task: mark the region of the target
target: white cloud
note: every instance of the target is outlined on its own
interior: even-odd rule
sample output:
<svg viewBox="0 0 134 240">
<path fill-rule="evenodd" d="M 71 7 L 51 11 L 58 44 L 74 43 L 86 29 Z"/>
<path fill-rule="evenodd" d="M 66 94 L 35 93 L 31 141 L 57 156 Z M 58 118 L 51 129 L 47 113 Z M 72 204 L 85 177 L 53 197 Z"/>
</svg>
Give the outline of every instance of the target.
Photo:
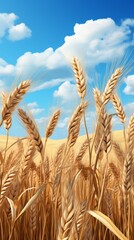
<svg viewBox="0 0 134 240">
<path fill-rule="evenodd" d="M 18 58 L 15 66 L 8 64 L 1 59 L 0 60 L 0 75 L 11 75 L 15 74 L 22 75 L 23 79 L 29 77 L 34 78 L 39 72 L 38 82 L 37 86 L 33 84 L 34 88 L 30 91 L 35 91 L 52 87 L 56 86 L 61 84 L 61 88 L 58 89 L 54 94 L 60 97 L 60 93 L 63 89 L 63 83 L 70 79 L 73 75 L 71 71 L 71 60 L 73 56 L 77 56 L 86 68 L 93 67 L 102 62 L 112 61 L 118 57 L 122 57 L 123 54 L 126 48 L 134 43 L 133 38 L 132 27 L 134 19 L 128 19 L 124 20 L 121 24 L 117 24 L 110 18 L 105 18 L 107 19 L 89 20 L 82 24 L 75 24 L 74 29 L 74 34 L 71 36 L 66 36 L 63 45 L 58 48 L 54 51 L 51 47 L 41 52 L 27 52 L 23 55 Z M 19 24 L 15 26 L 14 22 L 17 18 L 16 14 L 11 14 L 10 19 L 8 26 L 9 33 L 11 29 L 15 29 L 19 32 L 19 27 L 23 25 L 22 30 L 25 25 Z M 43 82 L 45 77 L 48 81 Z M 65 70 L 68 70 L 68 74 L 67 76 Z M 7 19 L 10 14 L 7 15 Z"/>
<path fill-rule="evenodd" d="M 35 108 L 34 110 L 34 108 L 29 111 L 34 115 L 36 115 L 45 111 L 44 110 L 43 108 Z"/>
<path fill-rule="evenodd" d="M 0 38 L 3 38 L 6 33 L 6 30 L 7 32 L 9 28 L 13 26 L 15 21 L 18 17 L 13 13 L 7 14 L 9 13 L 0 13 Z"/>
<path fill-rule="evenodd" d="M 69 122 L 70 117 L 69 119 L 69 117 L 65 117 L 65 118 L 59 121 L 57 127 L 59 128 L 63 128 L 67 127 L 67 126 Z"/>
<path fill-rule="evenodd" d="M 40 53 L 34 53 L 28 52 L 21 56 L 17 61 L 17 67 L 22 71 L 28 69 L 32 70 L 32 69 L 43 67 L 50 70 L 59 68 L 69 66 L 72 59 L 72 57 L 76 56 L 81 59 L 85 66 L 95 66 L 102 62 L 107 62 L 119 57 L 122 57 L 126 48 L 134 43 L 133 34 L 131 29 L 132 23 L 134 19 L 130 19 L 123 21 L 121 25 L 117 25 L 111 18 L 105 18 L 107 19 L 89 20 L 82 24 L 75 24 L 74 29 L 74 34 L 71 36 L 66 36 L 64 44 L 55 50 L 55 51 L 51 48 L 49 48 Z"/>
<path fill-rule="evenodd" d="M 123 22 L 121 25 L 117 25 L 111 18 L 106 18 L 108 19 L 89 20 L 87 21 L 83 24 L 76 24 L 74 27 L 74 35 L 65 37 L 65 43 L 58 49 L 54 52 L 53 59 L 55 54 L 55 58 L 56 58 L 58 54 L 63 53 L 61 54 L 70 61 L 73 56 L 76 56 L 83 60 L 86 65 L 91 66 L 97 65 L 98 63 L 102 62 L 106 62 L 113 59 L 113 58 L 121 56 L 124 52 L 125 48 L 130 44 L 132 44 L 131 39 L 131 31 L 128 24 L 127 28 L 123 24 Z M 59 64 L 59 61 L 56 62 Z"/>
<path fill-rule="evenodd" d="M 42 67 L 47 68 L 47 62 L 50 56 L 53 55 L 53 49 L 51 48 L 49 48 L 44 51 L 39 53 L 39 52 L 34 53 L 28 52 L 27 52 L 23 55 L 18 58 L 17 63 L 17 68 L 21 71 L 27 71 L 31 72 L 33 69 Z"/>
<path fill-rule="evenodd" d="M 24 24 L 26 23 L 22 23 L 15 25 L 15 22 L 18 18 L 18 16 L 13 13 L 0 13 L 0 38 L 1 40 L 4 36 L 8 36 L 8 40 L 9 39 L 13 41 L 15 41 L 23 39 L 27 37 L 30 37 L 31 35 L 31 30 Z"/>
<path fill-rule="evenodd" d="M 11 76 L 15 76 L 15 72 L 16 70 L 15 66 L 7 63 L 4 59 L 0 58 L 0 77 L 4 77 L 2 76 L 6 77 L 10 77 L 11 79 Z"/>
<path fill-rule="evenodd" d="M 40 90 L 49 88 L 59 85 L 61 83 L 66 81 L 68 79 L 64 78 L 66 79 L 62 78 L 64 79 L 53 79 L 49 81 L 43 82 L 45 83 L 38 85 L 40 86 L 35 87 L 30 91 L 34 92 Z"/>
<path fill-rule="evenodd" d="M 132 102 L 127 104 L 124 106 L 124 107 L 126 114 L 128 117 L 132 116 L 133 113 L 134 115 L 134 102 Z"/>
<path fill-rule="evenodd" d="M 134 24 L 134 19 L 130 18 L 129 18 L 125 20 L 124 20 L 122 24 L 124 26 L 132 26 L 133 28 Z"/>
<path fill-rule="evenodd" d="M 5 91 L 6 86 L 5 85 L 4 81 L 2 80 L 0 80 L 0 92 Z"/>
<path fill-rule="evenodd" d="M 41 125 L 43 124 L 44 126 L 48 120 L 48 117 L 43 117 L 35 119 L 38 124 Z"/>
<path fill-rule="evenodd" d="M 13 41 L 16 41 L 21 40 L 25 38 L 31 37 L 31 30 L 23 23 L 16 25 L 11 27 L 9 30 L 9 39 Z"/>
<path fill-rule="evenodd" d="M 0 75 L 14 75 L 15 73 L 15 67 L 12 65 L 10 64 L 6 64 L 8 65 L 2 66 L 0 64 Z"/>
<path fill-rule="evenodd" d="M 65 81 L 64 83 L 59 86 L 58 90 L 54 91 L 54 97 L 60 97 L 63 101 L 64 102 L 77 100 L 78 98 L 77 90 L 76 85 L 77 84 L 73 84 L 68 81 Z"/>
<path fill-rule="evenodd" d="M 124 88 L 124 92 L 125 94 L 129 94 L 133 95 L 134 93 L 134 75 L 129 75 L 126 79 L 125 77 L 125 82 L 127 86 Z"/>
<path fill-rule="evenodd" d="M 30 102 L 32 103 L 28 103 L 27 105 L 30 110 L 30 112 L 34 115 L 36 115 L 45 111 L 44 110 L 43 108 L 39 108 L 37 102 Z"/>
<path fill-rule="evenodd" d="M 32 103 L 28 103 L 27 106 L 30 108 L 34 108 L 38 107 L 38 106 L 37 102 L 30 102 Z"/>
<path fill-rule="evenodd" d="M 4 81 L 0 79 L 0 104 L 1 102 L 1 96 L 2 92 L 3 92 L 7 93 L 8 91 L 7 86 Z"/>
</svg>

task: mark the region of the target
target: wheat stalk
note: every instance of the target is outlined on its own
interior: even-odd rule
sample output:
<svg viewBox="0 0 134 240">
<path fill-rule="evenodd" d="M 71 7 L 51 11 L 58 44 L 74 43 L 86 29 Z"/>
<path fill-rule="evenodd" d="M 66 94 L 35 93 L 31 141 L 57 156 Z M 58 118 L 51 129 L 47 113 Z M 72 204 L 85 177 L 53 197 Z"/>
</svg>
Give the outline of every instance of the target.
<svg viewBox="0 0 134 240">
<path fill-rule="evenodd" d="M 2 182 L 0 197 L 0 206 L 2 205 L 4 198 L 7 194 L 11 185 L 12 184 L 17 171 L 14 166 L 13 168 L 11 168 L 5 176 Z"/>
<path fill-rule="evenodd" d="M 72 63 L 72 65 L 75 76 L 77 84 L 77 87 L 78 93 L 81 99 L 85 99 L 84 98 L 86 94 L 86 82 L 84 74 L 82 67 L 81 67 L 79 62 L 77 58 L 73 58 Z"/>
<path fill-rule="evenodd" d="M 118 181 L 119 183 L 120 173 L 120 169 L 116 167 L 116 166 L 112 161 L 111 163 L 110 161 L 109 166 L 116 180 L 117 178 Z"/>
<path fill-rule="evenodd" d="M 36 204 L 35 203 L 31 205 L 30 208 L 30 225 L 33 231 L 36 230 L 37 225 L 36 224 Z"/>
<path fill-rule="evenodd" d="M 107 104 L 109 101 L 111 97 L 111 95 L 113 92 L 118 82 L 118 81 L 122 74 L 122 68 L 117 68 L 119 69 L 116 69 L 114 73 L 113 73 L 111 77 L 108 81 L 106 85 L 105 89 L 102 96 L 103 102 L 103 104 Z"/>
<path fill-rule="evenodd" d="M 23 164 L 22 168 L 21 181 L 24 181 L 25 178 L 28 173 L 29 167 L 30 169 L 30 164 L 35 151 L 34 152 L 34 147 L 33 140 L 30 139 L 28 144 L 28 148 L 26 153 L 24 157 Z"/>
<path fill-rule="evenodd" d="M 99 89 L 98 88 L 94 88 L 93 91 L 94 96 L 96 105 L 96 110 L 98 115 L 100 111 L 102 106 L 102 95 Z"/>
<path fill-rule="evenodd" d="M 128 127 L 128 147 L 129 151 L 132 151 L 134 146 L 134 114 L 133 114 L 130 119 Z"/>
<path fill-rule="evenodd" d="M 30 138 L 32 139 L 35 144 L 36 147 L 38 151 L 42 154 L 43 146 L 43 144 L 38 130 L 37 127 L 33 121 L 27 114 L 27 113 L 22 110 L 23 109 L 18 109 L 18 112 L 21 119 L 25 125 L 29 134 Z"/>
<path fill-rule="evenodd" d="M 8 120 L 10 119 L 15 108 L 19 103 L 24 95 L 25 95 L 28 90 L 30 86 L 30 80 L 25 81 L 21 82 L 19 86 L 12 91 L 8 96 L 4 105 L 2 108 L 2 119 L 0 123 L 1 126 L 4 120 Z"/>
<path fill-rule="evenodd" d="M 114 142 L 113 141 L 112 145 L 116 155 L 121 167 L 123 166 L 125 157 L 125 154 L 118 143 Z"/>
<path fill-rule="evenodd" d="M 128 144 L 127 155 L 124 163 L 123 178 L 123 189 L 126 195 L 129 194 L 131 187 L 131 174 L 132 170 L 133 156 L 133 152 L 132 154 L 134 143 L 134 115 L 132 115 L 129 122 L 128 129 Z"/>
<path fill-rule="evenodd" d="M 76 221 L 76 226 L 77 234 L 79 235 L 81 227 L 82 227 L 83 220 L 84 218 L 84 214 L 86 210 L 87 206 L 87 202 L 85 200 L 81 205 L 80 207 L 80 211 Z"/>
<path fill-rule="evenodd" d="M 122 123 L 125 123 L 125 119 L 126 119 L 125 113 L 123 107 L 119 98 L 117 95 L 118 94 L 113 94 L 111 97 L 112 102 L 115 109 L 117 113 L 117 115 Z"/>
<path fill-rule="evenodd" d="M 74 207 L 71 199 L 65 202 L 67 203 L 64 204 L 64 208 L 62 213 L 61 222 L 61 226 L 59 231 L 58 238 L 56 239 L 61 240 L 65 239 L 68 240 L 70 236 L 71 228 L 74 217 Z"/>
<path fill-rule="evenodd" d="M 75 144 L 79 134 L 80 126 L 80 122 L 85 110 L 87 106 L 87 102 L 82 102 L 77 108 L 74 113 L 69 123 L 68 128 L 68 137 L 67 144 L 68 148 L 72 147 Z"/>
<path fill-rule="evenodd" d="M 12 118 L 10 117 L 6 120 L 4 120 L 4 125 L 5 129 L 8 129 L 6 130 L 10 129 L 11 125 L 12 127 Z M 7 94 L 3 92 L 2 93 L 2 105 L 4 105 L 5 104 L 8 97 L 8 94 Z"/>
<path fill-rule="evenodd" d="M 75 162 L 77 162 L 81 161 L 88 147 L 88 140 L 86 139 L 83 143 L 77 156 L 76 157 Z"/>
<path fill-rule="evenodd" d="M 104 105 L 100 110 L 98 116 L 97 124 L 95 133 L 94 142 L 95 152 L 97 151 L 98 147 L 99 144 L 103 133 L 104 133 L 105 129 L 105 124 L 107 116 L 106 109 L 105 111 Z M 101 146 L 100 151 L 104 150 L 104 139 L 103 142 Z"/>
<path fill-rule="evenodd" d="M 104 140 L 105 144 L 104 145 L 104 149 L 106 153 L 109 153 L 111 149 L 111 131 L 112 127 L 111 122 L 112 116 L 107 114 L 106 113 L 105 125 L 104 126 L 105 136 Z"/>
<path fill-rule="evenodd" d="M 53 133 L 59 119 L 61 113 L 60 110 L 56 110 L 58 111 L 55 111 L 53 115 L 48 124 L 46 132 L 46 138 L 49 138 Z"/>
</svg>

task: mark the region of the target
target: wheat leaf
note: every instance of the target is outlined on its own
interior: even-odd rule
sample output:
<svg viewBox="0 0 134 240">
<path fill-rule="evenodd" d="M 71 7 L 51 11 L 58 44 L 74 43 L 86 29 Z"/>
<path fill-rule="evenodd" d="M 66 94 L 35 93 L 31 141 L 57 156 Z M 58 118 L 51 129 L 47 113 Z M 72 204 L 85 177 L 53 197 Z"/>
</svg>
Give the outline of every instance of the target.
<svg viewBox="0 0 134 240">
<path fill-rule="evenodd" d="M 10 198 L 6 197 L 9 203 L 11 209 L 12 221 L 14 223 L 16 219 L 16 207 L 14 203 Z"/>
<path fill-rule="evenodd" d="M 18 216 L 17 215 L 16 222 L 22 214 L 33 204 L 42 192 L 45 186 L 43 184 L 37 191 L 30 199 L 24 207 Z"/>
<path fill-rule="evenodd" d="M 103 224 L 112 232 L 121 240 L 128 240 L 126 236 L 119 230 L 111 220 L 111 219 L 99 211 L 93 210 L 95 211 L 89 210 L 91 211 L 87 211 L 87 212 L 98 220 Z"/>
</svg>

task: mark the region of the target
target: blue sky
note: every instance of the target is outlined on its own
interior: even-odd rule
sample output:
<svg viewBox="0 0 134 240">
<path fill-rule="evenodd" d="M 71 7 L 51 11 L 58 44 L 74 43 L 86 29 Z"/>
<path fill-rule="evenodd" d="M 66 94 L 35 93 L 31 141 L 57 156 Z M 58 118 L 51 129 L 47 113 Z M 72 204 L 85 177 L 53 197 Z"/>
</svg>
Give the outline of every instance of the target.
<svg viewBox="0 0 134 240">
<path fill-rule="evenodd" d="M 20 106 L 31 112 L 39 127 L 42 137 L 44 134 L 45 128 L 50 117 L 57 108 L 61 108 L 62 114 L 59 124 L 52 138 L 62 138 L 66 137 L 67 131 L 67 124 L 75 108 L 79 103 L 79 99 L 77 95 L 76 87 L 70 63 L 73 56 L 75 56 L 79 58 L 86 72 L 87 84 L 88 84 L 87 99 L 89 102 L 89 107 L 87 111 L 87 120 L 90 132 L 93 131 L 95 119 L 94 104 L 91 93 L 91 88 L 96 86 L 96 81 L 98 86 L 103 86 L 110 74 L 116 67 L 112 68 L 113 62 L 117 62 L 116 66 L 119 67 L 122 60 L 129 65 L 133 63 L 134 25 L 134 2 L 129 0 L 119 1 L 98 1 L 100 0 L 91 1 L 87 0 L 79 1 L 29 0 L 20 1 L 16 0 L 0 0 L 0 83 L 1 91 L 9 92 L 21 81 L 28 78 L 32 80 L 31 92 L 25 98 Z M 118 89 L 119 94 L 127 112 L 128 118 L 134 111 L 134 69 L 133 67 L 129 71 L 126 68 L 126 75 L 123 76 L 121 85 Z M 26 133 L 15 112 L 13 126 L 11 130 L 11 135 L 23 135 Z M 104 79 L 102 72 L 105 72 L 105 65 L 111 69 Z M 114 121 L 114 129 L 121 128 L 116 118 Z M 2 127 L 0 135 L 6 133 Z M 131 60 L 127 61 L 128 56 L 131 52 Z M 113 112 L 111 105 L 109 105 L 108 110 Z M 84 134 L 83 126 L 80 134 Z"/>
</svg>

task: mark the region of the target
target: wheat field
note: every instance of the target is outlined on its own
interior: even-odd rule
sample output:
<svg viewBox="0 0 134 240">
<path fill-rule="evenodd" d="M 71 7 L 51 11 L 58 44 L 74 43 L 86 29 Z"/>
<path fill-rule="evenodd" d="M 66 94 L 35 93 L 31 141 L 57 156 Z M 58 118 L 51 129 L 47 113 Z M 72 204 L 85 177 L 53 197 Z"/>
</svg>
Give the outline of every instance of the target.
<svg viewBox="0 0 134 240">
<path fill-rule="evenodd" d="M 54 112 L 48 124 L 45 134 L 45 138 L 41 138 L 38 128 L 33 118 L 18 105 L 29 89 L 31 83 L 29 80 L 21 82 L 20 85 L 8 94 L 2 93 L 2 100 L 1 119 L 0 126 L 4 125 L 7 135 L 0 138 L 0 229 L 0 240 L 104 240 L 108 239 L 113 240 L 119 239 L 124 240 L 134 240 L 134 205 L 133 201 L 134 193 L 134 186 L 133 181 L 134 177 L 134 115 L 129 119 L 129 123 L 126 126 L 126 114 L 116 91 L 116 87 L 123 73 L 123 67 L 116 69 L 107 82 L 103 93 L 98 88 L 94 88 L 93 92 L 96 105 L 96 110 L 97 118 L 95 130 L 94 134 L 89 134 L 85 113 L 89 103 L 85 99 L 87 88 L 85 74 L 77 58 L 72 59 L 72 67 L 76 81 L 78 93 L 81 101 L 79 105 L 75 110 L 68 124 L 68 134 L 66 139 L 62 140 L 52 140 L 50 139 L 56 127 L 61 114 L 59 108 Z M 27 130 L 27 137 L 23 139 L 15 137 L 10 137 L 9 131 L 12 126 L 12 117 L 15 110 L 18 112 L 18 116 Z M 113 114 L 107 114 L 106 105 L 111 102 L 119 119 L 122 124 L 123 130 L 112 132 L 112 122 Z M 79 137 L 80 126 L 83 120 L 86 132 L 86 136 Z"/>
</svg>

